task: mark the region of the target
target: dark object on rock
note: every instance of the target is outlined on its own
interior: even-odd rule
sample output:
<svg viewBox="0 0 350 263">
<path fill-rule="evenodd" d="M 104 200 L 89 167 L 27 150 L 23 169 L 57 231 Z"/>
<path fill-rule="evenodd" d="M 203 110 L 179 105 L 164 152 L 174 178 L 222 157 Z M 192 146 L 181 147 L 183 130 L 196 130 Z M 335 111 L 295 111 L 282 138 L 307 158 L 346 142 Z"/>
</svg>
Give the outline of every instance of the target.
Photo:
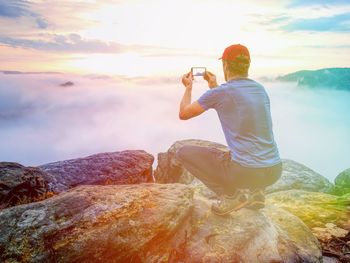
<svg viewBox="0 0 350 263">
<path fill-rule="evenodd" d="M 19 204 L 27 203 L 35 201 L 45 195 L 48 191 L 48 186 L 44 179 L 45 173 L 38 168 L 34 167 L 26 167 L 20 164 L 12 162 L 0 162 L 0 209 Z"/>
<path fill-rule="evenodd" d="M 179 247 L 181 239 L 176 237 L 175 231 L 188 219 L 192 206 L 193 190 L 188 186 L 181 184 L 161 184 L 141 183 L 143 184 L 131 185 L 80 186 L 43 201 L 14 207 L 0 211 L 0 262 L 120 262 L 163 262 L 162 258 L 148 253 L 150 251 L 164 252 L 163 260 L 166 256 L 166 252 Z M 166 242 L 175 235 L 174 240 Z"/>
<path fill-rule="evenodd" d="M 152 155 L 142 150 L 125 150 L 125 151 L 106 153 L 101 153 L 81 158 L 55 162 L 39 166 L 39 168 L 46 172 L 47 176 L 44 178 L 48 183 L 50 190 L 57 193 L 79 185 L 84 185 L 91 184 L 95 185 L 118 184 L 134 184 L 146 182 L 153 182 L 152 171 L 152 166 L 154 159 Z"/>
<path fill-rule="evenodd" d="M 334 189 L 332 193 L 338 195 L 343 195 L 349 193 L 350 193 L 350 168 L 341 172 L 335 179 L 335 185 Z"/>
<path fill-rule="evenodd" d="M 74 85 L 74 83 L 70 81 L 68 81 L 59 85 L 62 87 L 69 87 Z"/>
</svg>

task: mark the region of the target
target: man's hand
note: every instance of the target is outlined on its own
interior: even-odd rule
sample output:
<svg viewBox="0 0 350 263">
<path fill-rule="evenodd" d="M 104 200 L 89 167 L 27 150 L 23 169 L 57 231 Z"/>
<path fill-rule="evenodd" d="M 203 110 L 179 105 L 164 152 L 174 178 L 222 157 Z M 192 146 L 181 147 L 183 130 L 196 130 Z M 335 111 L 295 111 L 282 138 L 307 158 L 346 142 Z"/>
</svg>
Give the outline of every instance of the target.
<svg viewBox="0 0 350 263">
<path fill-rule="evenodd" d="M 182 80 L 183 85 L 187 88 L 192 88 L 193 80 L 194 79 L 191 71 L 188 73 L 183 75 Z"/>
<path fill-rule="evenodd" d="M 214 88 L 218 86 L 216 79 L 216 76 L 212 73 L 208 71 L 205 71 L 205 73 L 203 77 L 208 83 L 209 88 Z"/>
</svg>

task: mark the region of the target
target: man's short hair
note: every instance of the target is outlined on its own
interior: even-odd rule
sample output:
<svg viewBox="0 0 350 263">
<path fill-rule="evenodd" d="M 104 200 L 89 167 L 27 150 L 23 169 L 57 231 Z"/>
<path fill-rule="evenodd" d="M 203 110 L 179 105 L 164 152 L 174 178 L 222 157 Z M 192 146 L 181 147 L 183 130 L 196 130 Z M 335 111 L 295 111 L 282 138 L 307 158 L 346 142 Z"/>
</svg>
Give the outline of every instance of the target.
<svg viewBox="0 0 350 263">
<path fill-rule="evenodd" d="M 234 61 L 231 61 L 225 60 L 227 64 L 229 72 L 235 75 L 248 76 L 248 72 L 250 65 L 250 61 L 248 57 L 244 55 L 240 55 L 236 57 Z"/>
</svg>

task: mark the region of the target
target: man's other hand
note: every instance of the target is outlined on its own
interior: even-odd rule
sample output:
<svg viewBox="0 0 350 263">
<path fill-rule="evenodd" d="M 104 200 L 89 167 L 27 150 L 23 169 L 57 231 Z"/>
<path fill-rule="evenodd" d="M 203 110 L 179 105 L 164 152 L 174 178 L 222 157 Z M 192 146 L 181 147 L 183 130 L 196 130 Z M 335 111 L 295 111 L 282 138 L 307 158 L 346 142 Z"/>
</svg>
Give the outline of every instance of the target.
<svg viewBox="0 0 350 263">
<path fill-rule="evenodd" d="M 205 73 L 203 77 L 208 83 L 209 88 L 213 88 L 218 86 L 216 79 L 216 76 L 212 73 L 208 71 L 205 71 Z"/>
<path fill-rule="evenodd" d="M 191 71 L 188 73 L 183 75 L 182 80 L 183 85 L 187 88 L 192 88 L 193 79 L 194 79 Z"/>
</svg>

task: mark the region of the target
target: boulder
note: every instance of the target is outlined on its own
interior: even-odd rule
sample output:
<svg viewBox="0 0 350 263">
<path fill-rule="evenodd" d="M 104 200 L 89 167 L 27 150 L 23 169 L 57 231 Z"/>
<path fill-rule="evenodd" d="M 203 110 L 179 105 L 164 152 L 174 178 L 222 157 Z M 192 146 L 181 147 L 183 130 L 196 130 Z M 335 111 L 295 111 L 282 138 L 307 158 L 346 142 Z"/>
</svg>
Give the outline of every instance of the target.
<svg viewBox="0 0 350 263">
<path fill-rule="evenodd" d="M 331 192 L 334 194 L 339 195 L 343 195 L 349 193 L 350 193 L 350 168 L 341 172 L 335 179 L 335 186 L 333 191 Z"/>
<path fill-rule="evenodd" d="M 282 159 L 283 171 L 280 179 L 272 185 L 266 188 L 267 193 L 292 189 L 301 189 L 311 191 L 329 192 L 333 189 L 333 185 L 324 177 L 304 165 L 289 159 Z M 167 152 L 161 153 L 158 154 L 158 164 L 155 170 L 154 175 L 155 181 L 159 183 L 179 183 L 190 184 L 193 182 L 194 176 L 188 172 L 176 158 L 175 154 L 178 149 L 185 144 L 215 147 L 216 148 L 225 151 L 229 151 L 229 148 L 225 145 L 214 142 L 194 139 L 177 141 L 169 148 Z"/>
<path fill-rule="evenodd" d="M 28 203 L 43 198 L 48 191 L 48 186 L 44 179 L 46 175 L 43 171 L 35 167 L 26 167 L 18 163 L 12 162 L 0 162 L 0 209 L 8 207 L 19 204 Z"/>
<path fill-rule="evenodd" d="M 327 223 L 332 223 L 341 228 L 350 230 L 350 195 L 339 196 L 318 192 L 311 192 L 303 190 L 287 190 L 273 193 L 266 195 L 266 203 L 269 204 L 275 205 L 288 211 L 299 217 L 311 229 L 315 227 L 325 228 Z"/>
<path fill-rule="evenodd" d="M 200 194 L 200 191 L 195 191 L 194 208 L 191 224 L 191 229 L 190 234 L 185 243 L 183 252 L 178 254 L 178 262 L 292 262 L 321 262 L 322 257 L 320 244 L 305 224 L 298 218 L 292 214 L 282 209 L 273 206 L 269 206 L 257 211 L 245 208 L 226 216 L 217 216 L 210 211 L 211 202 L 206 198 Z"/>
<path fill-rule="evenodd" d="M 119 152 L 101 153 L 81 158 L 67 160 L 50 163 L 39 166 L 39 168 L 46 172 L 45 180 L 47 181 L 51 191 L 58 193 L 79 185 L 95 185 L 118 184 L 133 184 L 149 182 L 153 182 L 152 171 L 152 165 L 154 161 L 154 157 L 143 150 L 125 150 Z"/>
<path fill-rule="evenodd" d="M 343 262 L 350 262 L 350 231 L 338 227 L 332 223 L 327 223 L 325 227 L 323 228 L 316 227 L 312 229 L 313 234 L 317 237 L 322 247 L 323 255 L 327 255 L 323 257 L 323 262 L 336 262 L 334 263 Z"/>
<path fill-rule="evenodd" d="M 214 147 L 220 149 L 224 151 L 229 151 L 228 147 L 222 144 L 210 141 L 195 139 L 189 139 L 177 141 L 169 148 L 167 152 L 158 153 L 158 163 L 154 173 L 155 182 L 162 183 L 180 183 L 189 184 L 193 181 L 194 177 L 192 174 L 187 171 L 177 159 L 175 155 L 177 150 L 184 145 L 188 144 L 191 145 L 207 146 Z"/>
<path fill-rule="evenodd" d="M 179 242 L 176 238 L 171 242 L 166 242 L 170 237 L 175 237 L 174 232 L 189 216 L 192 206 L 193 190 L 182 184 L 160 184 L 143 183 L 134 185 L 80 186 L 40 202 L 17 206 L 6 209 L 0 211 L 0 262 L 143 262 L 147 260 L 154 262 L 161 262 L 160 258 L 147 254 L 148 251 L 164 249 L 171 252 L 169 247 L 165 248 L 165 243 L 175 249 Z M 167 257 L 166 253 L 162 257 Z"/>
<path fill-rule="evenodd" d="M 282 159 L 283 170 L 281 177 L 277 182 L 270 186 L 266 188 L 266 193 L 270 193 L 274 192 L 287 190 L 292 189 L 299 189 L 309 191 L 322 192 L 329 193 L 333 188 L 333 184 L 329 182 L 329 180 L 324 177 L 311 169 L 302 164 L 292 160 L 288 159 Z"/>
<path fill-rule="evenodd" d="M 43 201 L 9 208 L 0 211 L 0 261 L 13 262 L 217 262 L 321 262 L 322 257 L 319 242 L 303 222 L 291 213 L 272 205 L 258 211 L 245 208 L 226 216 L 218 216 L 210 212 L 210 202 L 196 187 L 177 183 L 170 184 L 142 183 L 133 185 L 79 186 Z"/>
</svg>

